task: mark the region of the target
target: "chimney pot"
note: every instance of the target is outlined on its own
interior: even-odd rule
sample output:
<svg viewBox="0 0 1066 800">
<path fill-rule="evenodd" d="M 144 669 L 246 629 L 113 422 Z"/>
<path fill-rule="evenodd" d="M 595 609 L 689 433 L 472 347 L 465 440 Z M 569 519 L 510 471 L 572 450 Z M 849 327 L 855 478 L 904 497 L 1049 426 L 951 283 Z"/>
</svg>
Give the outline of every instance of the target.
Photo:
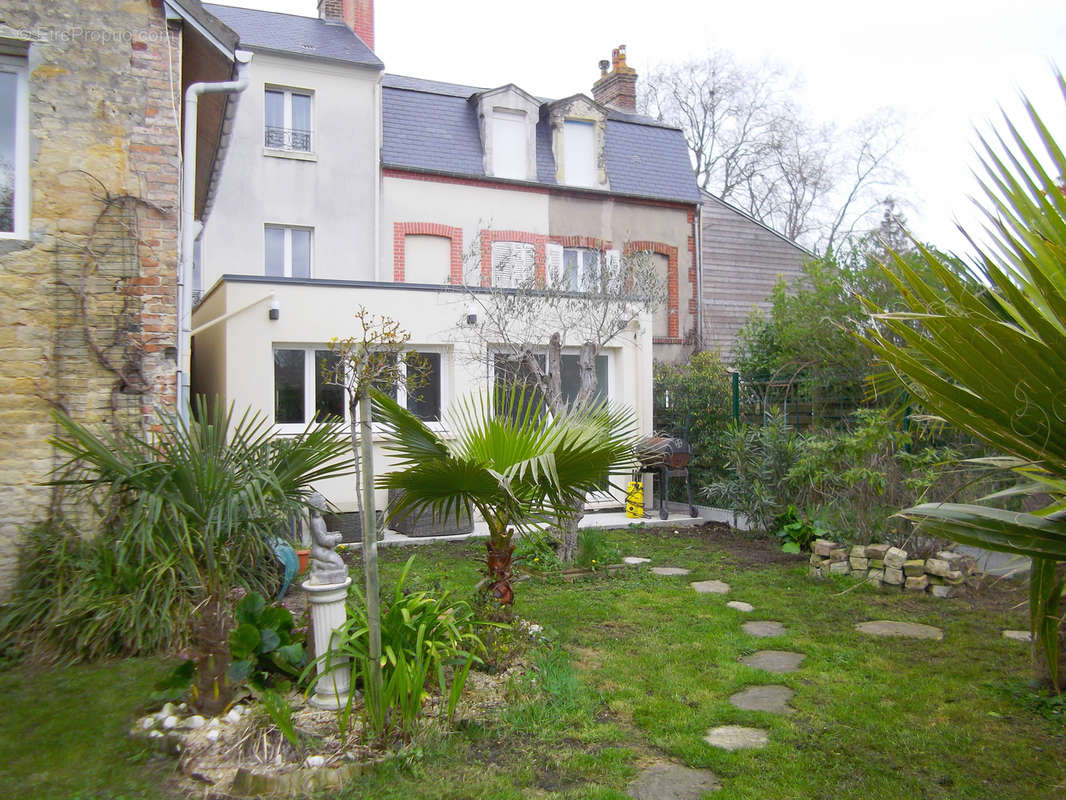
<svg viewBox="0 0 1066 800">
<path fill-rule="evenodd" d="M 598 65 L 601 71 L 601 77 L 608 75 L 608 70 L 611 64 L 608 60 L 604 59 L 598 62 Z"/>
<path fill-rule="evenodd" d="M 595 101 L 621 111 L 636 112 L 636 88 L 637 72 L 626 63 L 626 46 L 622 44 L 612 50 L 611 71 L 607 72 L 608 62 L 604 60 L 599 62 L 601 75 L 592 88 Z"/>
</svg>

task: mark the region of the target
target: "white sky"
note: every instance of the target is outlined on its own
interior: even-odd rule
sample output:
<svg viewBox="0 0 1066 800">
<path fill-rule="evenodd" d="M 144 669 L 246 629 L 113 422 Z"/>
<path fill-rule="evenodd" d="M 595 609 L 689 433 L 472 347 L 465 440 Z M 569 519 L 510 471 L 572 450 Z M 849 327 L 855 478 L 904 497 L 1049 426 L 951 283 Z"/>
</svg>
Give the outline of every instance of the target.
<svg viewBox="0 0 1066 800">
<path fill-rule="evenodd" d="M 706 0 L 567 0 L 512 3 L 495 0 L 376 0 L 376 51 L 389 72 L 481 86 L 495 86 L 512 82 L 539 96 L 560 97 L 589 90 L 599 74 L 597 63 L 619 44 L 626 43 L 629 63 L 644 74 L 655 64 L 698 57 L 712 49 L 730 49 L 740 61 L 776 60 L 804 78 L 799 101 L 813 119 L 846 125 L 884 105 L 903 113 L 909 129 L 900 163 L 910 183 L 900 194 L 911 204 L 906 213 L 914 233 L 944 249 L 966 249 L 953 221 L 974 227 L 977 219 L 967 198 L 975 193 L 974 126 L 997 118 L 1000 105 L 1020 121 L 1018 97 L 1022 90 L 1034 101 L 1061 144 L 1066 143 L 1066 108 L 1053 79 L 1052 63 L 1066 71 L 1066 2 L 1042 0 L 897 0 L 893 3 L 775 0 L 729 3 Z M 316 0 L 223 0 L 227 4 L 315 16 Z"/>
</svg>

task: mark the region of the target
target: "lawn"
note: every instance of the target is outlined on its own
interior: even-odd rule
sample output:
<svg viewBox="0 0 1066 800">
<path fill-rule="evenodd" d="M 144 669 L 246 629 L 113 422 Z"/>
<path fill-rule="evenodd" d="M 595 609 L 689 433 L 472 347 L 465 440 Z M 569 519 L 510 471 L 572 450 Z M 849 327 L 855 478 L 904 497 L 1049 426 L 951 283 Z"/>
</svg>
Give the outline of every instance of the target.
<svg viewBox="0 0 1066 800">
<path fill-rule="evenodd" d="M 1001 638 L 1002 628 L 1026 628 L 1025 586 L 1001 581 L 952 600 L 884 594 L 848 582 L 813 583 L 802 560 L 783 557 L 768 545 L 713 529 L 662 531 L 648 529 L 610 534 L 620 551 L 693 570 L 687 577 L 656 577 L 640 566 L 615 577 L 577 581 L 534 579 L 518 583 L 516 611 L 524 619 L 545 626 L 546 642 L 528 652 L 529 675 L 511 682 L 508 708 L 447 737 L 429 736 L 347 789 L 339 798 L 625 798 L 625 788 L 645 765 L 666 759 L 712 770 L 724 784 L 714 798 L 985 798 L 1029 800 L 1066 796 L 1066 722 L 1056 706 L 1038 703 L 1023 687 L 1029 668 L 1028 646 Z M 122 736 L 161 668 L 156 661 L 129 662 L 33 672 L 22 666 L 0 673 L 0 691 L 7 700 L 0 713 L 0 797 L 105 799 L 169 797 L 168 764 L 145 756 Z M 449 588 L 467 596 L 476 580 L 481 542 L 381 550 L 386 587 L 414 551 L 416 588 Z M 731 694 L 756 683 L 779 683 L 795 689 L 794 714 L 782 716 L 736 710 L 727 700 Z M 933 624 L 945 630 L 943 642 L 873 639 L 852 630 L 856 622 L 885 618 Z M 728 723 L 767 728 L 771 744 L 762 751 L 725 753 L 701 741 L 708 728 Z M 788 649 L 806 654 L 802 667 L 791 675 L 769 675 L 738 663 L 737 658 L 758 649 Z M 787 626 L 783 637 L 755 640 L 740 629 L 746 619 L 771 619 Z M 728 596 L 695 594 L 688 583 L 709 578 L 725 580 L 733 587 Z M 750 615 L 725 607 L 728 599 L 747 600 L 757 609 Z"/>
</svg>

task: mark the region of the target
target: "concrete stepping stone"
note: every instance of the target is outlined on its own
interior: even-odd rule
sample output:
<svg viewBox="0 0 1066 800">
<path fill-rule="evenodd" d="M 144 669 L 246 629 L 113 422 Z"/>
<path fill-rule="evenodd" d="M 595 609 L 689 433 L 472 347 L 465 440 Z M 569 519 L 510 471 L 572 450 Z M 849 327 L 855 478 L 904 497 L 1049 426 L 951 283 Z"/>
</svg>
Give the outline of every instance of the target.
<svg viewBox="0 0 1066 800">
<path fill-rule="evenodd" d="M 698 593 L 702 593 L 725 594 L 729 592 L 730 588 L 729 584 L 723 582 L 718 580 L 707 580 L 703 581 L 693 582 L 689 585 Z"/>
<path fill-rule="evenodd" d="M 786 634 L 785 628 L 782 623 L 774 621 L 749 621 L 742 624 L 742 629 L 750 635 L 758 637 L 772 637 Z"/>
<path fill-rule="evenodd" d="M 650 558 L 630 556 L 622 558 L 623 563 L 630 565 L 637 565 L 650 562 Z"/>
<path fill-rule="evenodd" d="M 754 611 L 754 606 L 744 601 L 731 601 L 726 604 L 729 608 L 742 612 L 748 613 Z"/>
<path fill-rule="evenodd" d="M 703 740 L 712 746 L 729 751 L 745 749 L 762 749 L 769 743 L 768 733 L 764 730 L 740 726 L 722 726 L 709 729 Z"/>
<path fill-rule="evenodd" d="M 1005 638 L 1017 641 L 1026 642 L 1032 642 L 1032 637 L 1031 632 L 1026 630 L 1003 630 L 1001 635 Z"/>
<path fill-rule="evenodd" d="M 857 624 L 855 628 L 859 631 L 870 635 L 886 637 L 905 637 L 919 639 L 943 640 L 943 631 L 933 626 L 921 624 L 886 620 L 877 620 Z"/>
<path fill-rule="evenodd" d="M 730 703 L 735 707 L 742 710 L 759 711 L 781 714 L 788 714 L 794 711 L 788 704 L 795 693 L 792 689 L 781 685 L 765 685 L 763 686 L 751 686 L 730 697 Z"/>
<path fill-rule="evenodd" d="M 739 662 L 751 667 L 773 673 L 782 674 L 796 671 L 806 656 L 803 654 L 789 651 L 771 650 L 763 650 L 740 658 Z"/>
<path fill-rule="evenodd" d="M 650 571 L 654 574 L 666 576 L 676 576 L 687 575 L 691 573 L 690 569 L 671 567 L 653 567 Z"/>
<path fill-rule="evenodd" d="M 657 763 L 645 769 L 629 788 L 627 794 L 635 800 L 701 800 L 707 792 L 716 791 L 722 788 L 721 781 L 709 770 L 693 769 L 679 765 L 666 763 Z"/>
</svg>

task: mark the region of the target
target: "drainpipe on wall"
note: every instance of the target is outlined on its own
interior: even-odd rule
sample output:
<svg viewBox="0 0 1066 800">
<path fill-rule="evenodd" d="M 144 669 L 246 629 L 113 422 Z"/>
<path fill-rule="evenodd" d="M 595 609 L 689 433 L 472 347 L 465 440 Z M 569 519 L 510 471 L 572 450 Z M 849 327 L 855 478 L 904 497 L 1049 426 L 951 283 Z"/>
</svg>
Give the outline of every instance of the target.
<svg viewBox="0 0 1066 800">
<path fill-rule="evenodd" d="M 191 276 L 194 244 L 203 224 L 195 220 L 195 187 L 197 139 L 198 99 L 202 94 L 241 93 L 248 87 L 247 66 L 252 53 L 237 50 L 235 57 L 238 63 L 238 80 L 213 83 L 198 82 L 188 86 L 185 93 L 183 154 L 182 159 L 182 200 L 180 234 L 180 253 L 177 281 L 177 316 L 178 322 L 176 399 L 178 415 L 184 423 L 188 422 L 190 401 L 191 301 Z"/>
</svg>

